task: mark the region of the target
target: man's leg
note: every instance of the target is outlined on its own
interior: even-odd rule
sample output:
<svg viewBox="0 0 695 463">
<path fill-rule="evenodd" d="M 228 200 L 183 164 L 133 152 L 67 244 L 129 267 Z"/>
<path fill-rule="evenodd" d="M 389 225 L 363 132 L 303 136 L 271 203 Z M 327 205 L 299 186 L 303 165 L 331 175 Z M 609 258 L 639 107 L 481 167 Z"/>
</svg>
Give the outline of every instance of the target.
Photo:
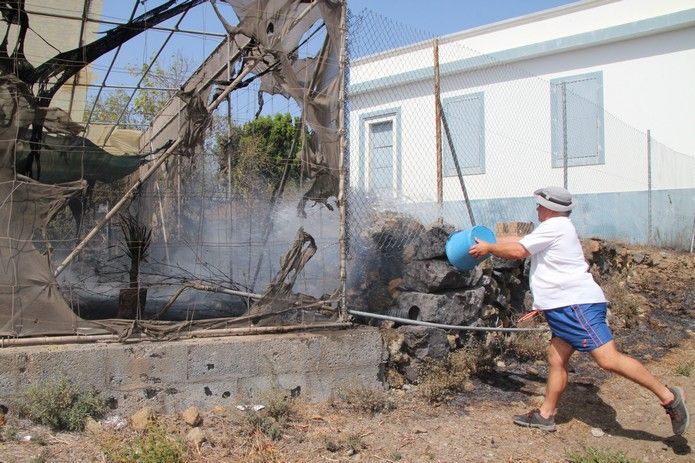
<svg viewBox="0 0 695 463">
<path fill-rule="evenodd" d="M 557 413 L 557 404 L 568 383 L 568 374 L 567 367 L 570 357 L 574 352 L 574 348 L 558 337 L 552 337 L 548 352 L 548 360 L 549 370 L 544 401 L 539 410 L 541 415 L 545 418 L 549 418 Z"/>
<path fill-rule="evenodd" d="M 605 370 L 616 373 L 642 386 L 651 391 L 660 399 L 661 403 L 665 405 L 674 399 L 674 394 L 663 384 L 658 380 L 637 360 L 618 351 L 613 340 L 591 351 L 591 355 L 599 366 Z"/>
<path fill-rule="evenodd" d="M 652 391 L 660 400 L 671 420 L 674 434 L 683 434 L 689 426 L 689 414 L 684 391 L 679 387 L 668 388 L 658 380 L 638 361 L 616 350 L 615 343 L 611 341 L 590 352 L 599 366 L 608 371 L 614 372 Z"/>
</svg>

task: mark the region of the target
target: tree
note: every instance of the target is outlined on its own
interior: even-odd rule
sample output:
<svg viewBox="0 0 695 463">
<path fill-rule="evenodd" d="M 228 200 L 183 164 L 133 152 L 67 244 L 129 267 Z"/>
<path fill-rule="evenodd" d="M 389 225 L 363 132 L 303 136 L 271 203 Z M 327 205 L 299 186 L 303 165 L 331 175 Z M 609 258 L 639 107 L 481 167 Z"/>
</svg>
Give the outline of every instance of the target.
<svg viewBox="0 0 695 463">
<path fill-rule="evenodd" d="M 91 121 L 97 122 L 118 123 L 118 127 L 125 128 L 147 125 L 184 84 L 188 76 L 191 65 L 190 59 L 186 57 L 178 51 L 162 64 L 155 62 L 147 73 L 147 65 L 138 66 L 130 65 L 126 67 L 130 75 L 138 79 L 143 78 L 140 86 L 145 88 L 137 91 L 131 100 L 131 92 L 121 89 L 117 89 L 106 96 L 101 98 L 94 104 L 95 96 L 89 98 L 86 107 L 90 109 L 94 106 Z M 89 117 L 89 111 L 85 111 L 83 122 L 86 122 Z"/>
<path fill-rule="evenodd" d="M 300 124 L 299 118 L 293 118 L 289 113 L 270 116 L 262 116 L 248 122 L 241 126 L 233 126 L 229 134 L 218 136 L 218 147 L 216 151 L 221 173 L 227 174 L 227 169 L 231 169 L 232 189 L 241 195 L 254 194 L 261 192 L 270 193 L 281 180 L 286 163 L 289 162 L 288 180 L 296 180 L 299 176 L 299 162 L 297 155 L 301 148 L 301 142 L 298 131 Z"/>
</svg>

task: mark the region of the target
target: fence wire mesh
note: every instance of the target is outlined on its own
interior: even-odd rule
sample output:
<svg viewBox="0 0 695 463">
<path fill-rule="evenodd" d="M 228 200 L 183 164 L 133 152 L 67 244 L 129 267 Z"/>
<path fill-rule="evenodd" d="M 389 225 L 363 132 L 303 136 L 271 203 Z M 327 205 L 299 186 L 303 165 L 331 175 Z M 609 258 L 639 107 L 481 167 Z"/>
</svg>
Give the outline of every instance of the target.
<svg viewBox="0 0 695 463">
<path fill-rule="evenodd" d="M 348 198 L 351 257 L 358 257 L 363 239 L 369 236 L 371 245 L 383 249 L 406 245 L 422 230 L 407 220 L 426 225 L 442 220 L 460 230 L 479 223 L 494 229 L 496 223 L 514 221 L 537 221 L 532 191 L 546 185 L 564 186 L 576 196 L 579 205 L 571 215 L 580 235 L 686 249 L 693 233 L 695 172 L 695 157 L 676 152 L 604 109 L 604 84 L 610 76 L 591 64 L 573 74 L 571 64 L 554 65 L 550 59 L 500 61 L 497 55 L 481 53 L 454 36 L 434 40 L 428 34 L 400 25 L 367 10 L 351 15 L 348 42 L 350 73 L 347 93 L 350 181 Z M 403 229 L 391 234 L 377 233 L 378 223 L 397 218 Z M 585 51 L 568 58 L 591 63 Z M 438 142 L 441 147 L 441 178 L 438 183 Z M 437 91 L 441 102 L 441 117 L 437 120 Z"/>
<path fill-rule="evenodd" d="M 5 145 L 3 221 L 9 231 L 3 241 L 8 273 L 0 284 L 6 304 L 0 312 L 0 337 L 100 332 L 104 325 L 79 322 L 124 316 L 123 305 L 137 309 L 124 318 L 147 322 L 159 318 L 186 322 L 161 331 L 172 336 L 201 319 L 233 318 L 244 323 L 254 322 L 252 303 L 281 276 L 292 280 L 293 300 L 268 292 L 264 302 L 281 305 L 272 323 L 298 324 L 336 320 L 336 302 L 341 299 L 341 232 L 347 232 L 349 307 L 376 309 L 392 305 L 397 292 L 404 247 L 423 234 L 430 223 L 445 223 L 462 230 L 478 223 L 492 228 L 499 222 L 536 220 L 531 191 L 544 185 L 564 185 L 577 196 L 579 205 L 572 217 L 581 235 L 682 248 L 693 246 L 695 159 L 671 148 L 604 110 L 605 73 L 595 67 L 576 73 L 549 68 L 547 61 L 502 62 L 451 37 L 440 38 L 365 10 L 348 16 L 344 111 L 346 183 L 343 204 L 336 204 L 334 191 L 312 182 L 296 154 L 318 133 L 333 135 L 337 113 L 325 124 L 309 123 L 299 101 L 277 95 L 259 100 L 261 70 L 257 69 L 221 104 L 201 145 L 186 156 L 174 155 L 138 189 L 128 213 L 109 220 L 56 282 L 46 258 L 57 268 L 90 228 L 98 225 L 131 184 L 125 176 L 139 166 L 142 174 L 162 153 L 141 140 L 143 130 L 174 128 L 170 139 L 177 139 L 184 124 L 182 106 L 165 105 L 159 114 L 147 106 L 159 97 L 165 102 L 184 81 L 154 79 L 182 70 L 160 56 L 170 34 L 150 34 L 148 45 L 159 49 L 153 56 L 142 51 L 141 63 L 123 63 L 110 54 L 93 68 L 107 73 L 100 86 L 64 87 L 60 93 L 73 119 L 87 124 L 86 132 L 78 136 L 47 134 L 41 142 L 41 164 L 31 162 L 30 113 L 37 108 L 30 87 L 12 76 L 0 75 L 0 99 L 7 103 L 0 138 Z M 317 58 L 328 34 L 338 32 L 336 2 L 296 3 L 296 14 L 307 15 L 317 3 L 334 23 L 306 29 L 291 59 Z M 222 41 L 209 61 L 227 70 L 194 89 L 219 92 L 245 67 Z M 25 51 L 28 60 L 37 64 L 73 46 L 51 39 L 59 48 L 42 43 Z M 131 85 L 132 73 L 151 69 L 155 75 L 145 87 Z M 282 274 L 291 258 L 306 264 L 299 270 Z M 130 246 L 138 236 L 147 243 L 147 254 Z M 346 207 L 346 224 L 341 223 L 337 207 Z M 317 61 L 337 67 L 336 56 Z M 179 19 L 171 19 L 169 32 L 176 33 Z M 323 92 L 306 92 L 305 99 L 330 94 Z M 288 307 L 320 309 L 284 313 Z M 328 164 L 329 177 L 338 178 L 335 166 Z M 310 257 L 305 253 L 313 242 L 317 251 Z M 145 160 L 131 155 L 141 151 L 150 156 Z M 207 104 L 219 94 L 204 93 Z M 92 196 L 78 196 L 87 185 Z M 228 320 L 205 327 L 227 327 Z M 197 56 L 187 75 L 202 61 Z M 304 84 L 311 82 L 305 65 Z M 297 233 L 300 227 L 313 241 Z M 386 284 L 369 285 L 377 278 Z"/>
<path fill-rule="evenodd" d="M 156 6 L 134 3 L 130 20 L 100 22 L 100 3 L 71 2 L 71 18 L 19 4 L 29 27 L 50 24 L 50 32 L 42 42 L 26 41 L 26 54 L 16 53 L 0 76 L 2 130 L 4 214 L 8 232 L 2 241 L 3 264 L 12 269 L 0 283 L 0 337 L 109 333 L 127 337 L 133 333 L 172 338 L 196 329 L 233 329 L 259 326 L 332 324 L 338 320 L 339 256 L 339 220 L 334 196 L 315 186 L 317 168 L 334 168 L 323 151 L 336 129 L 316 107 L 337 118 L 333 94 L 315 103 L 337 85 L 342 3 L 287 1 L 234 10 L 235 4 L 218 5 L 214 13 L 207 2 L 166 2 Z M 98 59 L 91 71 L 100 71 L 100 86 L 85 69 L 78 86 L 65 85 L 55 103 L 66 107 L 55 119 L 74 123 L 58 133 L 46 124 L 38 129 L 40 92 L 54 82 L 40 82 L 35 89 L 5 71 L 11 67 L 31 73 L 38 64 L 98 39 L 97 29 L 86 18 L 91 16 L 109 41 L 100 41 Z M 231 21 L 246 17 L 244 33 L 229 35 L 216 14 L 219 10 Z M 22 51 L 24 34 L 7 18 L 1 24 Z M 197 12 L 215 19 L 217 33 L 209 35 L 205 20 L 186 13 L 200 3 Z M 54 70 L 81 68 L 89 63 L 68 59 L 56 61 Z M 191 35 L 216 42 L 213 46 L 186 47 Z M 61 24 L 90 24 L 83 37 L 78 29 L 61 31 Z M 195 50 L 196 56 L 182 56 L 183 50 Z M 137 44 L 130 36 L 142 33 Z"/>
</svg>

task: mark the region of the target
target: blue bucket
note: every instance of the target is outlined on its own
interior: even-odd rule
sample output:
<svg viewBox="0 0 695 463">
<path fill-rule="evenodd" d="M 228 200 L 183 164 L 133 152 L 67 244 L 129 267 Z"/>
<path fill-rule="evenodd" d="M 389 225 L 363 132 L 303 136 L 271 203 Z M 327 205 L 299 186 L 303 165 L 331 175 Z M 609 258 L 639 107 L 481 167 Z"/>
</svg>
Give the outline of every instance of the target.
<svg viewBox="0 0 695 463">
<path fill-rule="evenodd" d="M 450 235 L 445 246 L 445 253 L 450 264 L 459 270 L 471 270 L 479 263 L 486 259 L 489 255 L 479 258 L 475 258 L 469 254 L 469 250 L 475 243 L 475 238 L 492 243 L 496 243 L 496 238 L 493 232 L 485 226 L 476 226 L 472 228 L 455 232 Z"/>
</svg>

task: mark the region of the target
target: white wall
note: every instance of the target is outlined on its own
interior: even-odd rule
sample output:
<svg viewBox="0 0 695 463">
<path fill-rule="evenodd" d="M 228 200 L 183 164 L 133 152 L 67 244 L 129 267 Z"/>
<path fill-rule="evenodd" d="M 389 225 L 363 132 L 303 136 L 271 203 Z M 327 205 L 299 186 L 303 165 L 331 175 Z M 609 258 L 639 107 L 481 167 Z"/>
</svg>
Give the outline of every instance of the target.
<svg viewBox="0 0 695 463">
<path fill-rule="evenodd" d="M 692 133 L 695 117 L 695 88 L 691 82 L 695 69 L 695 28 L 692 24 L 687 28 L 517 61 L 509 65 L 487 67 L 478 71 L 446 75 L 442 79 L 442 98 L 482 91 L 485 96 L 486 165 L 484 175 L 467 175 L 465 179 L 469 193 L 474 199 L 525 196 L 539 185 L 563 183 L 562 169 L 551 167 L 550 79 L 601 70 L 603 77 L 605 165 L 570 167 L 568 188 L 575 193 L 642 191 L 647 188 L 647 150 L 646 131 L 650 128 L 652 137 L 676 151 L 695 155 L 695 138 Z M 435 130 L 433 79 L 427 78 L 413 83 L 351 95 L 351 182 L 356 182 L 360 114 L 386 108 L 401 108 L 403 196 L 408 201 L 436 201 Z M 692 7 L 692 2 L 678 1 L 650 2 L 642 1 L 600 2 L 596 8 L 577 11 L 563 17 L 552 17 L 519 25 L 514 30 L 496 29 L 489 33 L 456 41 L 449 40 L 440 46 L 440 64 L 474 56 L 471 44 L 480 49 L 497 50 L 502 42 L 508 47 L 585 31 Z M 414 52 L 388 57 L 384 62 L 371 58 L 354 64 L 351 70 L 351 86 L 377 76 L 383 79 L 406 70 L 417 71 L 433 61 L 431 44 Z M 655 189 L 695 187 L 695 171 L 689 156 L 667 156 L 654 164 L 654 184 Z M 444 185 L 444 200 L 457 200 L 463 198 L 457 177 L 446 177 Z"/>
</svg>

